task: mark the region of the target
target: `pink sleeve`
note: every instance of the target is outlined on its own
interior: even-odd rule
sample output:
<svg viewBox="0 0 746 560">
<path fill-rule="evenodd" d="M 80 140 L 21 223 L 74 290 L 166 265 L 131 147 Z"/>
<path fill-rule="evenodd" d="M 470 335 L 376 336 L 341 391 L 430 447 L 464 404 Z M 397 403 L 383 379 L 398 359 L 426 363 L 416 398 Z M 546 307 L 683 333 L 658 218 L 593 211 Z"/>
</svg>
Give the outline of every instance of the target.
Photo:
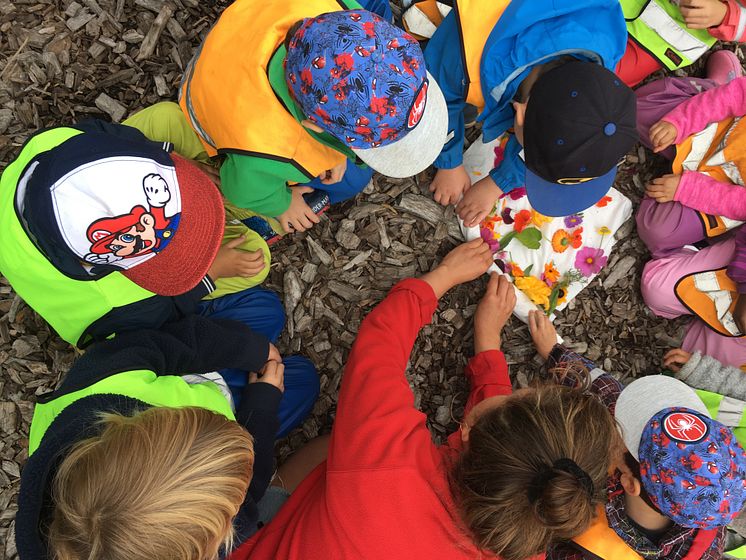
<svg viewBox="0 0 746 560">
<path fill-rule="evenodd" d="M 746 9 L 740 0 L 722 0 L 727 6 L 727 10 L 726 15 L 722 23 L 716 27 L 709 28 L 709 34 L 718 39 L 725 41 L 734 41 L 743 42 L 746 29 Z"/>
<path fill-rule="evenodd" d="M 705 174 L 694 171 L 685 171 L 683 174 L 673 199 L 688 207 L 710 214 L 726 217 L 735 220 L 746 220 L 746 188 L 739 185 L 720 182 Z"/>
<path fill-rule="evenodd" d="M 687 137 L 704 129 L 708 124 L 732 117 L 739 117 L 746 114 L 746 77 L 742 77 L 733 80 L 728 84 L 711 89 L 692 97 L 679 105 L 662 119 L 674 125 L 677 130 L 677 136 L 674 143 L 679 144 Z"/>
</svg>

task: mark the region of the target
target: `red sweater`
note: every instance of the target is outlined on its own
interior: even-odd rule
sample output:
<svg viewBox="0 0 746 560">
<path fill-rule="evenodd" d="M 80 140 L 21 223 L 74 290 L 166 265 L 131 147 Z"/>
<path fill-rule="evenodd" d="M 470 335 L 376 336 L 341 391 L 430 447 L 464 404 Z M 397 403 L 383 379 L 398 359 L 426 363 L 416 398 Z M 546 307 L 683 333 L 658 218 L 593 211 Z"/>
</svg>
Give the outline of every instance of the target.
<svg viewBox="0 0 746 560">
<path fill-rule="evenodd" d="M 430 286 L 421 280 L 410 279 L 399 283 L 362 323 L 343 376 L 328 458 L 302 482 L 272 522 L 234 552 L 230 560 L 471 560 L 494 557 L 479 551 L 463 531 L 448 487 L 447 472 L 449 461 L 460 450 L 460 433 L 451 434 L 448 443 L 439 447 L 434 445 L 423 414 L 413 407 L 413 395 L 405 376 L 408 359 L 419 330 L 431 320 L 437 301 Z M 466 410 L 487 396 L 512 393 L 508 370 L 502 351 L 489 351 L 472 358 L 465 371 L 473 386 Z"/>
</svg>

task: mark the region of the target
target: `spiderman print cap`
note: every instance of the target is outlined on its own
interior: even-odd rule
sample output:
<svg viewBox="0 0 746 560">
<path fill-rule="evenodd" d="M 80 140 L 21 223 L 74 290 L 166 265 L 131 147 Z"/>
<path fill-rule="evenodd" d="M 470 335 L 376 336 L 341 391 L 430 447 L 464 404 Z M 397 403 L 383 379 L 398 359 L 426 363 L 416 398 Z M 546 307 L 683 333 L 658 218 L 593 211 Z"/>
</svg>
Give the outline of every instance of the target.
<svg viewBox="0 0 746 560">
<path fill-rule="evenodd" d="M 439 154 L 447 140 L 448 117 L 445 99 L 436 82 L 426 70 L 423 54 L 415 38 L 372 13 L 362 9 L 327 13 L 304 20 L 290 41 L 285 62 L 285 76 L 290 91 L 308 119 L 347 145 L 364 162 L 383 175 L 400 178 L 414 175 L 430 166 Z"/>
<path fill-rule="evenodd" d="M 615 415 L 627 448 L 640 464 L 641 483 L 658 509 L 677 524 L 685 527 L 709 529 L 727 525 L 735 518 L 746 503 L 746 454 L 731 429 L 711 417 L 706 407 L 694 390 L 679 380 L 666 376 L 656 375 L 639 378 L 623 390 L 616 404 Z"/>
</svg>

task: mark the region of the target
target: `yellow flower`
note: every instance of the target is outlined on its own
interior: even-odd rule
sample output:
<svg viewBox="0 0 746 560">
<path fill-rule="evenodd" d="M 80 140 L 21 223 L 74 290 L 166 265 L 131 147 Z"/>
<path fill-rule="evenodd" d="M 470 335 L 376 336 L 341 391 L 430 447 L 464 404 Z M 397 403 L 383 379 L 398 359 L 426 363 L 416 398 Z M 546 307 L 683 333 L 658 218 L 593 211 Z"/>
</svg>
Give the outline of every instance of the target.
<svg viewBox="0 0 746 560">
<path fill-rule="evenodd" d="M 516 286 L 529 297 L 534 304 L 543 306 L 543 307 L 548 309 L 551 290 L 547 284 L 536 277 L 530 276 L 526 277 L 519 277 L 514 280 Z"/>
<path fill-rule="evenodd" d="M 544 215 L 540 213 L 533 209 L 532 214 L 532 218 L 531 220 L 533 224 L 540 228 L 543 224 L 551 222 L 553 218 Z"/>
<path fill-rule="evenodd" d="M 612 233 L 610 229 L 606 226 L 603 226 L 597 230 L 599 234 L 603 236 L 608 235 Z"/>
<path fill-rule="evenodd" d="M 556 290 L 558 290 L 558 298 L 557 296 L 556 306 L 558 306 L 562 304 L 566 301 L 567 297 L 567 289 L 562 287 L 560 287 Z"/>
</svg>

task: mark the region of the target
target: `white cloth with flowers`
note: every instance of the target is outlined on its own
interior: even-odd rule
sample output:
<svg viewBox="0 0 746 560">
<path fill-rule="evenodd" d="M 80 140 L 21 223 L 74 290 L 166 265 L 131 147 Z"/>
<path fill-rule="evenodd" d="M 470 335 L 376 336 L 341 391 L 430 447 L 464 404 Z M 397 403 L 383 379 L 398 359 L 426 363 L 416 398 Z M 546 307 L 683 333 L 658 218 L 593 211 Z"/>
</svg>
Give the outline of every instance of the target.
<svg viewBox="0 0 746 560">
<path fill-rule="evenodd" d="M 614 235 L 621 225 L 631 217 L 632 205 L 629 199 L 613 188 L 595 205 L 575 215 L 561 218 L 552 218 L 539 214 L 531 208 L 523 187 L 505 195 L 497 201 L 492 213 L 477 227 L 466 228 L 460 220 L 465 239 L 470 240 L 480 236 L 492 246 L 496 261 L 489 271 L 504 272 L 512 279 L 516 287 L 517 303 L 514 314 L 527 323 L 528 312 L 538 307 L 552 316 L 555 311 L 562 310 L 599 272 L 606 264 L 615 242 Z M 486 144 L 480 139 L 474 142 L 464 154 L 464 165 L 473 183 L 486 176 L 502 158 L 506 136 Z"/>
</svg>

